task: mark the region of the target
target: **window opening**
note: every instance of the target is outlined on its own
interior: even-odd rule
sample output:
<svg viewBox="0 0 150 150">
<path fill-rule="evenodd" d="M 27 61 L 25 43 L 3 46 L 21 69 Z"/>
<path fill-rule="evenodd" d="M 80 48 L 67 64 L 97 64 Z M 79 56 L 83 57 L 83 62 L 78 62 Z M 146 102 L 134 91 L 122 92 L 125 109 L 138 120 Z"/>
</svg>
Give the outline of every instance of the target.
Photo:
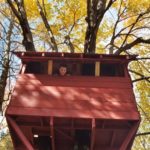
<svg viewBox="0 0 150 150">
<path fill-rule="evenodd" d="M 58 72 L 61 65 L 62 67 L 63 65 L 67 67 L 67 74 L 70 74 L 71 76 L 74 75 L 80 75 L 81 73 L 81 63 L 80 62 L 72 61 L 61 61 L 59 60 L 55 61 L 54 59 L 53 63 L 52 72 L 53 75 L 60 73 Z"/>
<path fill-rule="evenodd" d="M 31 62 L 27 63 L 27 64 L 25 73 L 29 73 L 40 74 L 47 74 L 47 62 Z"/>
<path fill-rule="evenodd" d="M 108 63 L 101 63 L 100 70 L 100 76 L 113 76 L 111 77 L 116 76 L 124 76 L 124 66 L 122 64 L 116 63 L 112 64 Z"/>
<path fill-rule="evenodd" d="M 86 63 L 82 65 L 82 73 L 80 73 L 84 76 L 95 76 L 95 63 Z"/>
</svg>

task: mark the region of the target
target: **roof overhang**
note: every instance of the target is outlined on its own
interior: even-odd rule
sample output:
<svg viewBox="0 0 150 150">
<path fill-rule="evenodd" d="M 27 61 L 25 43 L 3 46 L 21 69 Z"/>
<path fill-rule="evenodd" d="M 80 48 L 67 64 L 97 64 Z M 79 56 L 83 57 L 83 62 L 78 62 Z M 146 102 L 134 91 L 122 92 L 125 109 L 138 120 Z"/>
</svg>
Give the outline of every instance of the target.
<svg viewBox="0 0 150 150">
<path fill-rule="evenodd" d="M 23 61 L 46 61 L 51 59 L 52 60 L 68 60 L 85 61 L 116 61 L 129 62 L 135 60 L 136 60 L 137 55 L 121 55 L 105 54 L 91 54 L 77 53 L 73 53 L 57 52 L 12 52 Z"/>
</svg>

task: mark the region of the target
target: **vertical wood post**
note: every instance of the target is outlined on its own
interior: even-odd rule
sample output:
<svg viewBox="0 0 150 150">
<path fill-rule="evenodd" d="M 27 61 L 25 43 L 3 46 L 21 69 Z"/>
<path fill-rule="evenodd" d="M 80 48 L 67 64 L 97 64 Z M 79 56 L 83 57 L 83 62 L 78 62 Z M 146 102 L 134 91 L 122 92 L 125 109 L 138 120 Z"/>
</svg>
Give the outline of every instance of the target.
<svg viewBox="0 0 150 150">
<path fill-rule="evenodd" d="M 50 60 L 48 62 L 48 75 L 52 75 L 53 62 L 54 61 Z"/>
<path fill-rule="evenodd" d="M 52 144 L 52 150 L 55 150 L 55 144 L 54 137 L 55 139 L 54 134 L 54 128 L 53 117 L 50 117 L 50 132 Z"/>
<path fill-rule="evenodd" d="M 91 145 L 90 150 L 94 150 L 95 140 L 95 127 L 96 129 L 95 119 L 93 117 L 92 122 L 92 127 L 91 140 Z"/>
<path fill-rule="evenodd" d="M 100 62 L 96 62 L 95 65 L 95 76 L 100 76 Z"/>
</svg>

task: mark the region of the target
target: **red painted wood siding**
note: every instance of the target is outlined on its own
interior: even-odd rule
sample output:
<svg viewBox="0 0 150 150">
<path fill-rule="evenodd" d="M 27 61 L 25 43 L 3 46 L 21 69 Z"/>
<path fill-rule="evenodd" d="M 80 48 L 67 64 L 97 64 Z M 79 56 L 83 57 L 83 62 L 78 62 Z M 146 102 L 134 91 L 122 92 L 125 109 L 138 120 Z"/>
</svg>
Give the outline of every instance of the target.
<svg viewBox="0 0 150 150">
<path fill-rule="evenodd" d="M 57 76 L 25 74 L 19 76 L 12 98 L 10 105 L 7 111 L 10 114 L 31 115 L 31 114 L 43 116 L 51 116 L 71 117 L 75 116 L 90 118 L 105 118 L 112 119 L 110 118 L 123 119 L 138 119 L 139 117 L 136 106 L 131 84 L 128 78 L 115 77 L 109 78 L 111 77 L 78 77 L 74 76 L 62 77 Z"/>
</svg>

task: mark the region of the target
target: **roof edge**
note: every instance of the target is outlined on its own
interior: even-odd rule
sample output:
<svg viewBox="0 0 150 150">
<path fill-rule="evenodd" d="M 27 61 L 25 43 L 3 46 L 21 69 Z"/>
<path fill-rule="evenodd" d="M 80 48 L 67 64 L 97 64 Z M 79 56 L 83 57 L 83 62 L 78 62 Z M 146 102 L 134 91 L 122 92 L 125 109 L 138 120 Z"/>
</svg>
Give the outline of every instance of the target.
<svg viewBox="0 0 150 150">
<path fill-rule="evenodd" d="M 64 58 L 77 59 L 98 59 L 102 60 L 109 59 L 120 59 L 131 61 L 136 60 L 137 55 L 122 55 L 106 54 L 98 54 L 82 53 L 75 53 L 59 52 L 13 52 L 13 54 L 14 54 L 18 57 L 23 60 L 27 58 L 30 59 L 37 58 L 46 59 L 44 58 L 60 59 Z"/>
</svg>

